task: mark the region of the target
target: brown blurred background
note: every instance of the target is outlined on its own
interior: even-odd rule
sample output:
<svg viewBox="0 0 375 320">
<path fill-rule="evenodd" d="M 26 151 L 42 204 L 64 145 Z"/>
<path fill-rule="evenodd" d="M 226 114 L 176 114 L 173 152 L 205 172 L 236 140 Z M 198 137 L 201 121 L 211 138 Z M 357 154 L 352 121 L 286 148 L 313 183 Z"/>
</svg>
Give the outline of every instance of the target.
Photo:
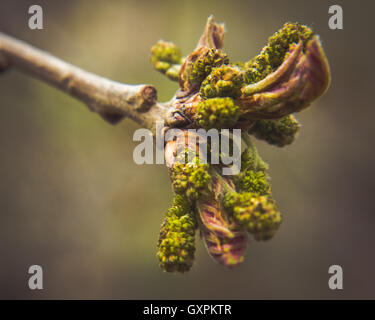
<svg viewBox="0 0 375 320">
<path fill-rule="evenodd" d="M 225 50 L 233 60 L 248 60 L 260 50 L 268 37 L 287 21 L 297 21 L 312 26 L 321 37 L 332 71 L 332 83 L 329 91 L 308 109 L 297 116 L 304 126 L 299 138 L 292 146 L 281 149 L 257 142 L 261 155 L 269 163 L 274 195 L 284 215 L 284 222 L 274 239 L 267 243 L 251 243 L 245 262 L 236 269 L 228 270 L 212 261 L 198 238 L 196 263 L 189 273 L 182 275 L 162 273 L 155 256 L 159 225 L 173 197 L 166 169 L 163 165 L 136 166 L 131 155 L 136 144 L 132 139 L 133 131 L 139 127 L 128 119 L 116 126 L 111 126 L 74 99 L 43 83 L 15 71 L 0 75 L 0 298 L 38 298 L 195 299 L 290 299 L 314 299 L 375 298 L 375 269 L 374 132 L 374 99 L 375 79 L 373 26 L 375 7 L 373 1 L 249 1 L 42 1 L 0 0 L 0 30 L 27 41 L 89 71 L 126 83 L 151 83 L 157 85 L 160 101 L 169 100 L 178 86 L 154 71 L 149 61 L 149 48 L 161 38 L 176 42 L 186 55 L 195 47 L 208 15 L 212 14 L 227 27 Z M 44 290 L 32 291 L 27 288 L 28 268 L 33 263 L 44 268 Z M 344 291 L 331 291 L 328 287 L 328 267 L 334 264 L 342 265 L 344 272 Z M 28 7 L 38 3 L 44 10 L 44 30 L 34 31 L 27 27 Z M 328 6 L 340 4 L 344 11 L 344 30 L 329 30 Z"/>
</svg>

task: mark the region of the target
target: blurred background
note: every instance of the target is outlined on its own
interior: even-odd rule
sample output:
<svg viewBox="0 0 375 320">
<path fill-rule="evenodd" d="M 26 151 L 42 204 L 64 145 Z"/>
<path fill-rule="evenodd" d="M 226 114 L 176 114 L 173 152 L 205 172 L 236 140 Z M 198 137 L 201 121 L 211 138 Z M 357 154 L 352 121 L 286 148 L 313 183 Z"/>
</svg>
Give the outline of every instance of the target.
<svg viewBox="0 0 375 320">
<path fill-rule="evenodd" d="M 127 84 L 150 83 L 157 86 L 160 101 L 169 100 L 178 86 L 155 71 L 149 61 L 149 49 L 160 39 L 173 41 L 187 54 L 194 48 L 209 15 L 214 14 L 217 20 L 226 24 L 225 50 L 234 61 L 249 59 L 257 54 L 270 36 L 287 21 L 297 21 L 311 26 L 321 37 L 332 70 L 332 83 L 328 92 L 305 111 L 297 115 L 303 126 L 299 139 L 294 144 L 283 149 L 256 142 L 263 159 L 269 163 L 274 195 L 284 215 L 284 222 L 274 238 L 266 243 L 251 243 L 244 263 L 236 269 L 228 270 L 214 262 L 208 255 L 201 241 L 197 239 L 196 263 L 189 273 L 181 275 L 162 273 L 155 255 L 160 224 L 172 200 L 172 192 L 166 168 L 162 165 L 135 165 L 132 155 L 136 143 L 132 141 L 133 132 L 139 127 L 128 118 L 116 126 L 111 126 L 74 99 L 43 83 L 16 71 L 0 75 L 0 298 L 51 299 L 266 299 L 375 299 L 375 215 L 374 194 L 375 181 L 374 118 L 375 112 L 372 97 L 375 83 L 373 25 L 375 6 L 373 1 L 278 1 L 274 0 L 252 1 L 57 1 L 0 0 L 0 30 L 24 40 L 84 69 Z M 33 264 L 42 265 L 44 272 L 44 290 L 28 290 L 28 267 Z M 27 28 L 28 8 L 35 3 L 44 9 L 44 29 L 37 31 Z M 328 267 L 335 264 L 341 265 L 344 272 L 344 289 L 333 291 L 328 288 Z M 331 4 L 340 4 L 344 11 L 344 30 L 330 30 L 328 9 Z"/>
</svg>

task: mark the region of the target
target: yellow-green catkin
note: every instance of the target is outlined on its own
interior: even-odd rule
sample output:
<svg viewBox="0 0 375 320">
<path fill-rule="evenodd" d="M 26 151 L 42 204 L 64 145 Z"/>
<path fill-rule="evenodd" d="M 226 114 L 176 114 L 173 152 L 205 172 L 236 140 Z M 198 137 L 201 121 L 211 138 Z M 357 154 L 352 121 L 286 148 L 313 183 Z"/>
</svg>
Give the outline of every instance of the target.
<svg viewBox="0 0 375 320">
<path fill-rule="evenodd" d="M 213 68 L 228 64 L 229 63 L 229 59 L 227 55 L 221 52 L 221 50 L 214 49 L 210 49 L 197 59 L 193 64 L 191 68 L 190 75 L 190 82 L 198 83 L 200 84 L 211 72 Z"/>
<path fill-rule="evenodd" d="M 207 187 L 210 180 L 209 167 L 208 163 L 200 163 L 199 155 L 195 155 L 191 160 L 187 159 L 188 155 L 187 153 L 183 163 L 176 162 L 173 167 L 171 173 L 172 186 L 173 186 L 175 193 L 186 196 L 189 200 L 193 201 L 198 199 L 201 191 Z"/>
<path fill-rule="evenodd" d="M 274 200 L 269 196 L 264 196 L 254 193 L 245 192 L 241 193 L 234 192 L 230 193 L 227 193 L 224 197 L 223 203 L 225 208 L 232 213 L 235 221 L 253 235 L 256 240 L 270 240 L 279 227 L 282 221 L 282 217 Z"/>
<path fill-rule="evenodd" d="M 154 45 L 151 49 L 151 61 L 157 71 L 167 75 L 171 80 L 177 81 L 180 68 L 180 64 L 182 63 L 182 57 L 180 48 L 174 44 L 170 42 L 159 41 L 158 43 Z"/>
<path fill-rule="evenodd" d="M 241 87 L 243 83 L 241 71 L 238 66 L 232 65 L 225 65 L 212 69 L 211 72 L 202 83 L 200 90 L 200 94 L 202 98 L 207 99 L 217 97 L 225 97 L 238 98 L 241 94 Z"/>
<path fill-rule="evenodd" d="M 223 204 L 228 213 L 231 214 L 235 222 L 245 228 L 248 232 L 252 234 L 256 240 L 267 240 L 271 238 L 278 228 L 282 221 L 282 216 L 276 204 L 271 195 L 271 188 L 269 182 L 269 178 L 266 171 L 268 168 L 267 164 L 260 158 L 254 145 L 250 144 L 243 152 L 241 156 L 241 172 L 233 178 L 237 191 L 228 192 L 224 195 Z"/>
<path fill-rule="evenodd" d="M 198 106 L 197 111 L 197 121 L 200 126 L 206 129 L 217 128 L 215 129 L 230 128 L 237 123 L 240 113 L 240 108 L 236 106 L 231 98 L 225 97 L 227 98 L 214 98 L 201 101 Z"/>
<path fill-rule="evenodd" d="M 184 272 L 189 271 L 194 261 L 195 247 L 195 238 L 196 220 L 189 201 L 185 196 L 177 195 L 175 197 L 173 206 L 169 209 L 162 224 L 158 242 L 158 249 L 157 256 L 161 267 L 164 271 L 171 272 Z"/>
<path fill-rule="evenodd" d="M 305 46 L 306 43 L 314 34 L 310 28 L 299 23 L 293 23 L 287 22 L 282 28 L 269 38 L 268 43 L 262 50 L 260 54 L 245 64 L 245 69 L 243 73 L 243 79 L 246 84 L 250 84 L 255 83 L 265 78 L 269 74 L 277 69 L 282 63 L 288 54 L 291 44 L 300 42 L 301 40 Z"/>
<path fill-rule="evenodd" d="M 300 125 L 293 115 L 289 115 L 277 120 L 257 120 L 250 129 L 249 133 L 256 137 L 258 139 L 263 140 L 267 142 L 272 145 L 275 145 L 281 147 L 288 145 L 294 142 L 297 136 L 300 129 Z"/>
</svg>

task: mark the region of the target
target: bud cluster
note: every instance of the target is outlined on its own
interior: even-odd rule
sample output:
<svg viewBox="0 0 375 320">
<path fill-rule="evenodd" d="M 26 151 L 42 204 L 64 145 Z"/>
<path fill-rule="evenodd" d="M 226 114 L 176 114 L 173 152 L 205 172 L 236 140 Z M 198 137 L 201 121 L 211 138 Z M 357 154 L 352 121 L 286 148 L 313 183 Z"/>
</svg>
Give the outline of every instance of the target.
<svg viewBox="0 0 375 320">
<path fill-rule="evenodd" d="M 184 137 L 189 134 L 187 129 L 239 129 L 249 133 L 243 133 L 242 137 L 247 146 L 241 157 L 241 171 L 228 178 L 220 173 L 225 164 L 208 164 L 199 162 L 199 148 L 195 145 L 178 145 L 177 141 L 168 141 L 165 146 L 166 155 L 171 159 L 176 155 L 176 160 L 167 163 L 175 197 L 173 206 L 169 209 L 162 225 L 158 245 L 158 256 L 161 267 L 167 272 L 184 272 L 190 269 L 193 263 L 195 248 L 195 229 L 198 228 L 209 254 L 218 262 L 228 267 L 236 266 L 243 261 L 247 246 L 249 233 L 257 241 L 271 239 L 282 223 L 282 216 L 272 196 L 267 164 L 262 160 L 251 140 L 250 135 L 274 145 L 281 147 L 291 144 L 297 136 L 301 126 L 292 114 L 306 108 L 327 89 L 330 81 L 329 67 L 319 39 L 309 27 L 296 23 L 287 23 L 268 39 L 268 43 L 257 56 L 247 62 L 232 63 L 226 54 L 222 52 L 224 28 L 210 17 L 196 49 L 183 59 L 180 49 L 172 43 L 160 41 L 151 49 L 151 61 L 156 69 L 179 83 L 179 90 L 171 101 L 174 118 L 170 121 L 183 132 Z M 212 147 L 211 156 L 215 154 Z"/>
</svg>

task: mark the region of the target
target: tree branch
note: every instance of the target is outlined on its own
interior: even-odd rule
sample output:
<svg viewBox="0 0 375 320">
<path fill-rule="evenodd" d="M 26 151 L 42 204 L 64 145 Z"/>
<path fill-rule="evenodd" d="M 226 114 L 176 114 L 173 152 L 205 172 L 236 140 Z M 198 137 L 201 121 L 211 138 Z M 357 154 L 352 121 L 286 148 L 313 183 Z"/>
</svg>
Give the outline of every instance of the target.
<svg viewBox="0 0 375 320">
<path fill-rule="evenodd" d="M 166 105 L 157 102 L 157 92 L 154 86 L 148 85 L 128 85 L 113 81 L 85 71 L 77 67 L 67 63 L 55 57 L 24 42 L 4 34 L 0 32 L 0 71 L 4 71 L 12 67 L 16 68 L 38 78 L 71 95 L 86 104 L 90 110 L 99 114 L 107 121 L 113 124 L 117 123 L 125 117 L 129 117 L 144 127 L 154 131 L 156 120 L 163 120 L 168 109 Z"/>
</svg>

